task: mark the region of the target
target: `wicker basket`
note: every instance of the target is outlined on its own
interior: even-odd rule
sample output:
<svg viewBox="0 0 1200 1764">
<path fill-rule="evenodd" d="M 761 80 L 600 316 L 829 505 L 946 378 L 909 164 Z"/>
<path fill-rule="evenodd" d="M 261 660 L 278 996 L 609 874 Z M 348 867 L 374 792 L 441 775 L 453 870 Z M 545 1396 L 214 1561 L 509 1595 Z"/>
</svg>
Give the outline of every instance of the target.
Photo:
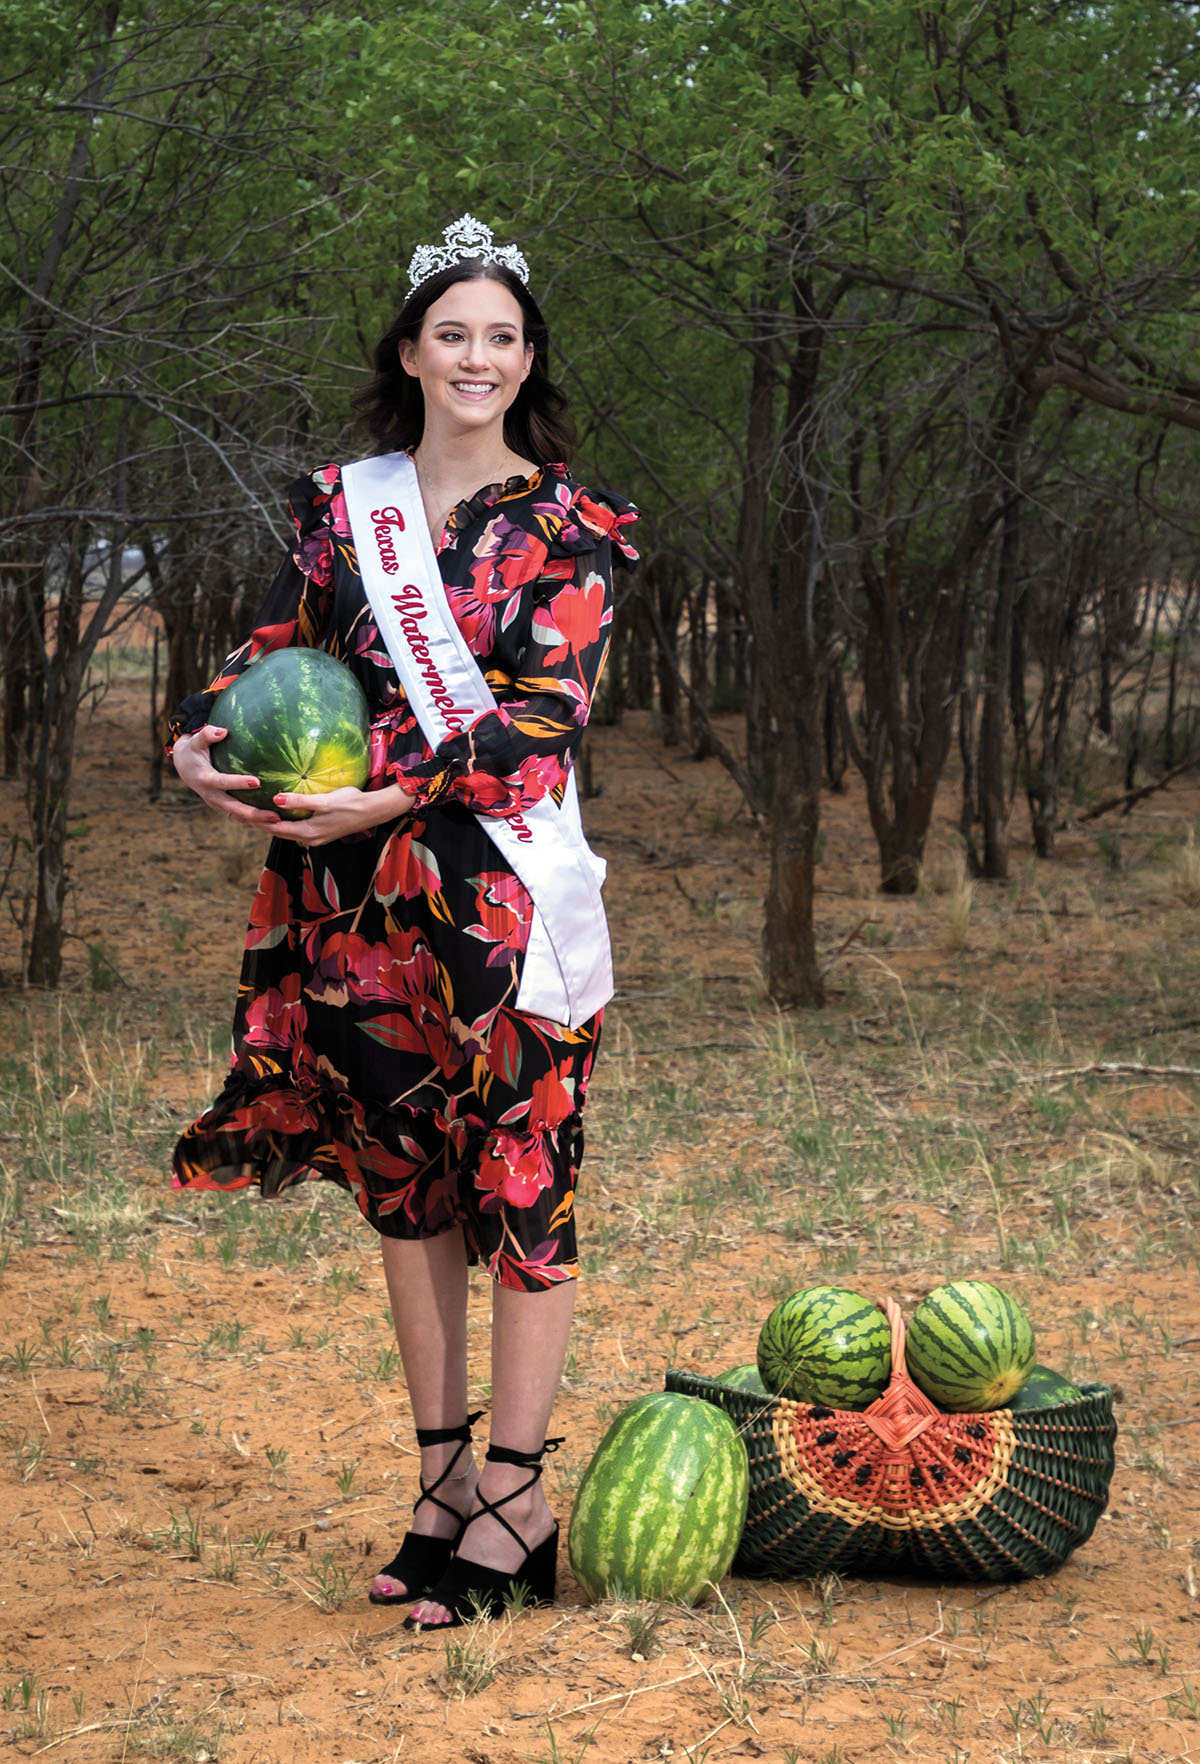
<svg viewBox="0 0 1200 1764">
<path fill-rule="evenodd" d="M 938 1409 L 908 1377 L 904 1354 L 905 1327 L 897 1304 L 884 1302 L 892 1330 L 892 1376 L 883 1396 L 862 1413 L 755 1395 L 700 1376 L 668 1370 L 666 1388 L 713 1402 L 728 1413 L 744 1435 L 750 1458 L 750 1506 L 734 1572 L 784 1577 L 832 1571 L 915 1570 L 942 1578 L 1000 1581 L 1037 1575 L 1057 1567 L 1091 1534 L 1108 1501 L 1116 1432 L 1109 1388 L 1087 1384 L 1078 1399 L 1039 1410 L 949 1414 Z"/>
</svg>

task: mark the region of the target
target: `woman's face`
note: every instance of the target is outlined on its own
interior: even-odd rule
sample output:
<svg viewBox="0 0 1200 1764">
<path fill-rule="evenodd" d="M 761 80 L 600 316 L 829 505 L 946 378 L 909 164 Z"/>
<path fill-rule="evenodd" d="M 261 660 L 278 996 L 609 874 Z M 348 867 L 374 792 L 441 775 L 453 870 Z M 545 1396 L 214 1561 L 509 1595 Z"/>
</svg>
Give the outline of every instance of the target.
<svg viewBox="0 0 1200 1764">
<path fill-rule="evenodd" d="M 427 309 L 418 338 L 401 340 L 399 351 L 402 368 L 420 381 L 424 399 L 426 431 L 477 431 L 494 423 L 502 434 L 503 417 L 530 371 L 534 348 L 524 340 L 521 308 L 504 285 L 489 279 L 472 279 L 455 284 Z"/>
</svg>

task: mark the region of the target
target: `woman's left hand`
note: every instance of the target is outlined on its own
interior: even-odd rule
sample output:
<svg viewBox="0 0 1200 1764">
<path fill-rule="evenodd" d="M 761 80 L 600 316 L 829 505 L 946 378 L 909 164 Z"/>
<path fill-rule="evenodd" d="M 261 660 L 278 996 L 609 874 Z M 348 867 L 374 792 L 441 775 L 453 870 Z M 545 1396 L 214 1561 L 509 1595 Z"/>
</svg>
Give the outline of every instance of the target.
<svg viewBox="0 0 1200 1764">
<path fill-rule="evenodd" d="M 415 799 L 397 785 L 390 785 L 380 790 L 365 792 L 353 787 L 343 787 L 328 793 L 316 795 L 281 793 L 273 797 L 273 806 L 281 811 L 298 809 L 311 811 L 304 820 L 284 820 L 271 829 L 273 836 L 311 847 L 324 845 L 401 817 L 410 811 Z"/>
</svg>

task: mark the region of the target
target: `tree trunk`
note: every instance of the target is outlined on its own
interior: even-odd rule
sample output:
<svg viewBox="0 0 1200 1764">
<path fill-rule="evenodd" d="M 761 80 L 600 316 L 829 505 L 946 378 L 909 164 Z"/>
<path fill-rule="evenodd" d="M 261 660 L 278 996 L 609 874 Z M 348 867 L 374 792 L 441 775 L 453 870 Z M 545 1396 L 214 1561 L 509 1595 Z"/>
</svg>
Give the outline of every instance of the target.
<svg viewBox="0 0 1200 1764">
<path fill-rule="evenodd" d="M 770 997 L 782 1008 L 823 1005 L 824 991 L 813 935 L 814 884 L 819 815 L 819 793 L 811 779 L 782 770 L 771 804 L 770 867 L 763 933 L 764 972 Z M 811 751 L 820 752 L 816 742 Z"/>
<path fill-rule="evenodd" d="M 1018 594 L 1020 515 L 1017 480 L 1019 461 L 1015 444 L 1008 460 L 1014 489 L 1004 510 L 995 595 L 985 659 L 979 745 L 979 769 L 978 782 L 982 845 L 980 872 L 985 879 L 1007 880 L 1009 853 L 1008 828 L 1009 806 L 1004 774 L 1005 740 L 1009 716 L 1014 611 Z"/>
<path fill-rule="evenodd" d="M 708 759 L 713 752 L 710 723 L 702 711 L 709 702 L 708 633 L 710 583 L 708 578 L 700 575 L 687 598 L 689 638 L 688 649 L 689 682 L 693 696 L 689 696 L 689 733 L 691 757 L 698 762 Z"/>
<path fill-rule="evenodd" d="M 67 887 L 66 840 L 76 724 L 84 660 L 78 639 L 83 577 L 82 534 L 76 529 L 70 542 L 59 599 L 54 657 L 49 668 L 37 758 L 30 785 L 31 822 L 36 858 L 36 888 L 34 917 L 25 979 L 31 987 L 54 989 L 61 976 L 64 911 Z M 119 555 L 112 567 L 120 569 Z"/>
<path fill-rule="evenodd" d="M 832 667 L 823 696 L 823 744 L 825 781 L 831 791 L 838 794 L 843 793 L 847 757 L 843 731 L 843 708 L 845 704 L 844 678 L 840 667 Z"/>
</svg>

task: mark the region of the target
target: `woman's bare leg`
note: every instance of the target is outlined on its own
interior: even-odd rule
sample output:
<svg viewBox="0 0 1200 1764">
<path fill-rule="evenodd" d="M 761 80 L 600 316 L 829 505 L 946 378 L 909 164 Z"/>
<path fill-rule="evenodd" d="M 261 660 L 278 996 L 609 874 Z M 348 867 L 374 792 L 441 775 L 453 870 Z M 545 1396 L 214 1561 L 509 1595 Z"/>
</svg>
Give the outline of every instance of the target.
<svg viewBox="0 0 1200 1764">
<path fill-rule="evenodd" d="M 529 1293 L 493 1285 L 491 1441 L 522 1452 L 537 1452 L 543 1445 L 561 1379 L 575 1302 L 575 1280 L 569 1280 L 542 1291 Z M 486 1514 L 473 1523 L 463 1542 L 462 1559 L 513 1573 L 523 1564 L 523 1550 L 503 1526 Z M 539 1480 L 525 1494 L 503 1506 L 504 1515 L 527 1545 L 533 1548 L 550 1534 L 554 1521 Z M 482 1491 L 494 1502 L 529 1480 L 529 1471 L 515 1466 L 486 1463 L 481 1478 Z M 434 1625 L 448 1621 L 449 1612 L 427 1600 L 416 1607 L 417 1620 Z"/>
<path fill-rule="evenodd" d="M 461 1230 L 457 1228 L 433 1238 L 414 1241 L 380 1238 L 383 1264 L 398 1345 L 416 1426 L 425 1430 L 459 1426 L 467 1415 L 467 1257 Z M 472 1504 L 477 1473 L 469 1446 L 458 1459 L 454 1477 L 440 1487 L 438 1497 L 465 1517 Z M 448 1538 L 455 1533 L 455 1520 L 431 1501 L 423 1504 L 415 1514 L 410 1529 L 417 1534 Z M 426 1485 L 434 1481 L 450 1461 L 458 1447 L 452 1443 L 422 1449 L 421 1476 Z M 371 1590 L 398 1597 L 407 1590 L 401 1582 L 379 1574 Z"/>
</svg>

